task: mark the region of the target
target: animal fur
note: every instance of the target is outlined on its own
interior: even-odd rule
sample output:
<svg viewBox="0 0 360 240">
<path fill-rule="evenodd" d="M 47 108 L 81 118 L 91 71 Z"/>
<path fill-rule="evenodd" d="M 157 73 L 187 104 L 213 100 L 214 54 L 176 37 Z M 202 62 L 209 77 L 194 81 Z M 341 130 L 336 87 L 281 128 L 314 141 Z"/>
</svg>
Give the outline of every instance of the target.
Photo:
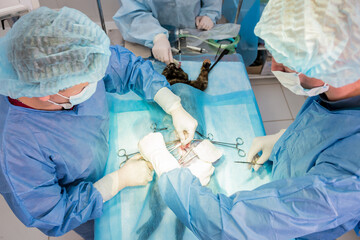
<svg viewBox="0 0 360 240">
<path fill-rule="evenodd" d="M 200 73 L 197 79 L 194 81 L 188 79 L 188 75 L 179 67 L 179 68 L 173 63 L 169 63 L 163 71 L 162 73 L 167 79 L 171 86 L 172 85 L 176 83 L 182 83 L 187 84 L 203 91 L 207 88 L 208 84 L 208 75 L 211 64 L 210 60 L 206 59 L 203 62 Z"/>
</svg>

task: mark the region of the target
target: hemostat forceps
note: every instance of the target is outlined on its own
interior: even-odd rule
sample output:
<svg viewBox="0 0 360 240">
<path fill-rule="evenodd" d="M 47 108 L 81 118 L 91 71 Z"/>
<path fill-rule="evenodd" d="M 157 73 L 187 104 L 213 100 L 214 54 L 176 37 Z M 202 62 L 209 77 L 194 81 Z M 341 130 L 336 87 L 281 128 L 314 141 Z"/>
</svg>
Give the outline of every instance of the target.
<svg viewBox="0 0 360 240">
<path fill-rule="evenodd" d="M 119 158 L 120 157 L 125 157 L 125 161 L 122 162 L 121 165 L 123 164 L 133 156 L 140 153 L 139 151 L 127 154 L 125 149 L 121 148 L 123 149 L 119 149 L 117 154 Z M 174 140 L 176 141 L 168 142 L 166 144 L 167 148 L 170 153 L 174 151 L 176 149 L 181 146 L 181 144 L 180 140 Z"/>
<path fill-rule="evenodd" d="M 133 156 L 140 153 L 139 151 L 137 152 L 132 153 L 128 154 L 127 154 L 125 149 L 119 149 L 118 152 L 117 156 L 118 155 L 120 157 L 125 157 L 126 159 L 127 160 Z"/>
<path fill-rule="evenodd" d="M 152 123 L 151 127 L 150 128 L 153 132 L 157 132 L 165 130 L 169 129 L 167 127 L 161 128 L 157 128 L 157 124 L 156 123 Z"/>
<path fill-rule="evenodd" d="M 252 167 L 256 165 L 264 165 L 262 164 L 257 163 L 257 161 L 260 157 L 259 153 L 258 155 L 257 153 L 252 159 L 250 162 L 246 161 L 233 161 L 236 163 L 244 163 L 249 164 L 250 167 Z"/>
<path fill-rule="evenodd" d="M 203 134 L 199 133 L 201 132 L 196 131 L 197 134 L 201 137 L 207 139 L 212 143 L 216 145 L 233 148 L 237 150 L 240 157 L 245 157 L 246 155 L 245 151 L 239 147 L 245 143 L 241 137 L 237 137 L 236 139 L 236 143 L 231 143 L 218 141 L 214 141 L 213 139 L 213 135 L 210 133 L 209 133 L 206 138 Z M 193 140 L 197 140 L 199 139 L 195 139 Z"/>
<path fill-rule="evenodd" d="M 193 160 L 196 156 L 197 158 L 197 154 L 193 151 L 193 147 L 190 147 L 190 149 L 188 149 L 186 153 L 182 156 L 181 157 L 178 161 L 181 166 L 184 166 L 191 162 L 191 160 Z M 186 159 L 191 152 L 192 153 L 192 157 L 191 155 L 188 159 Z"/>
</svg>

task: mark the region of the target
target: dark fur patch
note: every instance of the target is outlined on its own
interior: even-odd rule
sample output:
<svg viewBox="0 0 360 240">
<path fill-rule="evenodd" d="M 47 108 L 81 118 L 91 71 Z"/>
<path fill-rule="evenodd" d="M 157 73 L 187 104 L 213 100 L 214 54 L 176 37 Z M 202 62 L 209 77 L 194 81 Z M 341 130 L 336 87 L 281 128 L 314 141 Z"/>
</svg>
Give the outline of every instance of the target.
<svg viewBox="0 0 360 240">
<path fill-rule="evenodd" d="M 190 85 L 195 88 L 199 89 L 203 91 L 207 88 L 208 84 L 208 75 L 211 64 L 210 60 L 207 59 L 203 61 L 203 62 L 200 73 L 198 77 L 195 81 L 191 80 L 188 79 L 188 75 L 181 68 L 175 67 L 177 66 L 173 63 L 168 64 L 162 73 L 167 79 L 171 86 L 172 85 L 176 83 L 182 83 Z"/>
</svg>

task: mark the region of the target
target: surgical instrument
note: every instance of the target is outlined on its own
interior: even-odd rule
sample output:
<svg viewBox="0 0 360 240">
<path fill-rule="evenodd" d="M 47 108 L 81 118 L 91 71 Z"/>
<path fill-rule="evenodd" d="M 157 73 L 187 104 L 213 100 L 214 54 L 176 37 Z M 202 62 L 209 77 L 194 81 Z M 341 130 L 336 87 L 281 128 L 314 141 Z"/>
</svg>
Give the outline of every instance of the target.
<svg viewBox="0 0 360 240">
<path fill-rule="evenodd" d="M 180 146 L 181 146 L 181 144 L 180 140 L 174 140 L 176 141 L 167 142 L 165 143 L 169 152 L 172 152 L 173 151 Z M 128 159 L 134 155 L 138 154 L 139 153 L 141 152 L 137 151 L 139 152 L 135 152 L 128 154 L 126 154 L 126 150 L 122 148 L 118 150 L 118 154 L 116 154 L 120 157 L 126 157 L 126 159 Z M 173 144 L 178 143 L 175 146 L 170 148 L 170 146 L 175 145 Z"/>
<path fill-rule="evenodd" d="M 237 24 L 240 13 L 241 8 L 243 3 L 243 0 L 239 0 L 239 3 L 238 4 L 235 18 L 234 23 Z"/>
<path fill-rule="evenodd" d="M 179 54 L 180 52 L 180 50 L 174 47 L 171 47 L 171 50 L 173 54 Z"/>
<path fill-rule="evenodd" d="M 246 161 L 233 161 L 236 163 L 244 163 L 249 164 L 250 168 L 251 166 L 260 165 L 265 165 L 261 163 L 257 163 L 257 161 L 260 157 L 261 156 L 257 153 L 252 159 L 250 162 Z"/>
<path fill-rule="evenodd" d="M 198 131 L 195 132 L 202 138 L 205 139 L 207 139 L 212 143 L 216 145 L 233 148 L 238 150 L 238 154 L 240 157 L 244 157 L 246 156 L 246 152 L 242 149 L 239 147 L 245 143 L 241 137 L 236 138 L 236 143 L 232 143 L 217 141 L 213 140 L 213 134 L 209 133 L 207 136 L 207 137 L 202 134 Z M 198 139 L 193 139 L 196 140 L 200 140 Z"/>
<path fill-rule="evenodd" d="M 192 46 L 187 45 L 186 48 L 187 48 L 193 51 L 201 53 L 207 53 L 207 50 L 203 48 Z"/>
<path fill-rule="evenodd" d="M 207 136 L 207 137 L 198 131 L 196 129 L 195 133 L 197 133 L 201 138 L 206 139 L 213 140 L 213 136 L 210 132 Z"/>
<path fill-rule="evenodd" d="M 181 66 L 182 51 L 182 47 L 185 47 L 186 45 L 186 39 L 187 38 L 180 36 L 186 32 L 182 29 L 176 29 L 175 32 L 175 38 L 177 42 L 178 58 L 179 58 L 178 61 L 180 63 L 176 65 L 179 67 Z"/>
<path fill-rule="evenodd" d="M 182 155 L 178 161 L 180 165 L 185 166 L 185 164 L 191 163 L 189 162 L 196 157 L 197 157 L 197 154 L 193 152 L 193 147 L 190 147 L 184 155 Z M 187 159 L 185 158 L 191 153 L 195 154 L 194 155 Z"/>
<path fill-rule="evenodd" d="M 235 140 L 238 142 L 234 143 L 230 143 L 215 141 L 208 139 L 209 141 L 215 145 L 219 145 L 220 146 L 232 148 L 237 150 L 240 157 L 244 157 L 246 156 L 246 152 L 238 146 L 241 146 L 243 143 L 243 141 L 240 137 Z M 202 139 L 192 139 L 195 141 L 202 141 Z"/>
<path fill-rule="evenodd" d="M 244 143 L 243 139 L 239 137 L 237 138 L 236 139 L 236 143 L 231 143 L 216 141 L 208 139 L 214 144 L 225 146 L 237 148 L 240 148 L 238 147 L 244 144 Z"/>
<path fill-rule="evenodd" d="M 139 151 L 137 152 L 126 154 L 126 150 L 124 149 L 119 149 L 118 152 L 117 156 L 118 155 L 120 157 L 125 157 L 126 159 L 127 160 L 133 156 L 140 153 Z"/>
<path fill-rule="evenodd" d="M 255 163 L 244 161 L 234 161 L 234 163 L 244 163 L 249 164 L 250 167 L 257 165 L 265 165 L 263 164 Z"/>
<path fill-rule="evenodd" d="M 152 130 L 154 131 L 152 132 L 157 132 L 169 129 L 167 127 L 161 128 L 157 128 L 157 124 L 156 123 L 152 123 L 151 127 L 149 128 Z"/>
<path fill-rule="evenodd" d="M 102 29 L 103 29 L 105 33 L 107 33 L 105 23 L 104 16 L 102 8 L 101 1 L 99 0 L 97 0 L 97 5 L 99 13 L 99 15 L 101 23 Z"/>
<path fill-rule="evenodd" d="M 215 66 L 224 56 L 230 52 L 228 49 L 224 49 L 214 63 L 214 65 L 213 63 L 209 70 L 209 72 L 214 68 L 212 67 L 216 67 Z M 221 46 L 221 44 L 219 48 L 220 50 Z"/>
</svg>

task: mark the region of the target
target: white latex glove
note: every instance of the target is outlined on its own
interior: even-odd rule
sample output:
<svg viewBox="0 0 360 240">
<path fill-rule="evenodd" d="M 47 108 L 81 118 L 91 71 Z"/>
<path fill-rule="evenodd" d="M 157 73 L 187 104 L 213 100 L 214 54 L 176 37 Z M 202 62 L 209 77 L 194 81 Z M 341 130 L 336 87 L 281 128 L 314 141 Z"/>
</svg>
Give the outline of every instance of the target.
<svg viewBox="0 0 360 240">
<path fill-rule="evenodd" d="M 164 173 L 172 170 L 176 168 L 181 168 L 178 162 L 172 154 L 167 150 L 162 134 L 158 132 L 154 133 L 151 133 L 147 135 L 139 141 L 138 146 L 139 150 L 144 158 L 151 163 L 156 173 L 160 176 Z"/>
<path fill-rule="evenodd" d="M 171 92 L 168 88 L 164 87 L 159 90 L 156 94 L 154 98 L 155 102 L 157 102 L 163 109 L 167 113 L 171 115 L 173 120 L 173 124 L 182 144 L 185 145 L 189 143 L 194 137 L 195 131 L 197 127 L 198 123 L 189 113 L 185 111 L 180 102 L 180 98 Z"/>
<path fill-rule="evenodd" d="M 214 146 L 208 139 L 204 140 L 192 150 L 197 156 L 199 158 L 197 158 L 192 161 L 191 162 L 188 167 L 192 174 L 198 178 L 203 186 L 207 185 L 208 184 L 213 173 L 215 169 L 212 164 L 214 162 L 218 160 L 222 155 L 222 151 L 221 151 Z"/>
<path fill-rule="evenodd" d="M 276 134 L 259 137 L 254 138 L 253 142 L 247 155 L 247 162 L 251 162 L 254 157 L 257 157 L 257 154 L 261 151 L 262 151 L 262 155 L 260 157 L 256 162 L 257 163 L 262 164 L 266 162 L 269 158 L 273 148 L 275 144 L 285 131 L 287 129 L 282 129 Z M 253 167 L 256 172 L 261 166 L 262 165 L 254 165 Z"/>
<path fill-rule="evenodd" d="M 167 64 L 173 62 L 173 57 L 172 55 L 170 43 L 167 38 L 166 34 L 165 34 L 162 33 L 155 36 L 153 42 L 154 45 L 152 49 L 153 54 L 156 59 Z"/>
<path fill-rule="evenodd" d="M 171 112 L 171 115 L 173 120 L 173 124 L 179 137 L 182 144 L 182 145 L 186 145 L 187 144 L 194 138 L 195 132 L 196 129 L 198 124 L 196 120 L 187 112 L 185 110 L 181 105 L 180 107 Z"/>
<path fill-rule="evenodd" d="M 145 185 L 152 180 L 152 167 L 150 163 L 142 159 L 142 155 L 137 154 L 126 162 L 121 168 L 111 173 L 106 175 L 98 181 L 94 183 L 94 187 L 101 193 L 104 203 L 110 199 L 114 196 L 121 190 L 126 187 L 133 186 L 140 186 Z"/>
<path fill-rule="evenodd" d="M 197 17 L 196 17 L 195 21 L 197 28 L 197 29 L 202 30 L 209 30 L 213 28 L 214 24 L 210 17 L 206 16 L 199 16 Z"/>
</svg>

